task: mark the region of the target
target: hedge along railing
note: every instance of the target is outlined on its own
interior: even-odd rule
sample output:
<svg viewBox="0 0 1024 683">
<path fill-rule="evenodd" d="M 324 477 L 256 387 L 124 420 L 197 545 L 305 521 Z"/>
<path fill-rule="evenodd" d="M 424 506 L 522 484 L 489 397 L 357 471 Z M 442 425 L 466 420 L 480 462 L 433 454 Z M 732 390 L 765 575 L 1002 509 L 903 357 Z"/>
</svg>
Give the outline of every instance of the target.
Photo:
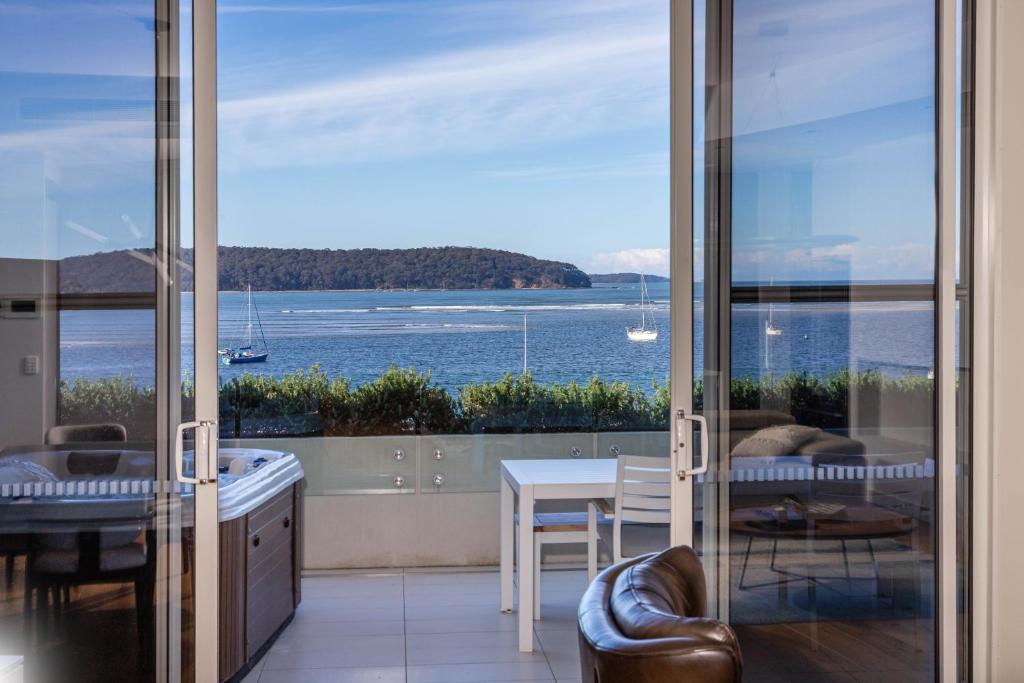
<svg viewBox="0 0 1024 683">
<path fill-rule="evenodd" d="M 419 434 L 538 433 L 668 430 L 670 407 L 668 383 L 653 382 L 649 392 L 622 382 L 607 382 L 596 376 L 585 384 L 537 384 L 530 375 L 505 375 L 501 380 L 463 386 L 453 394 L 433 383 L 430 374 L 392 366 L 373 381 L 356 387 L 346 378 L 328 376 L 317 366 L 279 377 L 246 374 L 223 383 L 220 390 L 221 435 L 227 437 L 292 436 L 357 436 Z M 858 426 L 875 426 L 882 418 L 880 412 L 896 412 L 886 422 L 917 427 L 930 425 L 933 412 L 933 381 L 922 376 L 887 377 L 878 371 L 852 372 L 845 370 L 824 378 L 795 373 L 774 377 L 733 379 L 731 390 L 732 409 L 773 409 L 791 414 L 802 424 L 834 429 L 848 428 L 853 413 Z M 131 440 L 152 440 L 155 411 L 155 390 L 136 385 L 129 377 L 61 382 L 58 412 L 62 423 L 117 422 L 126 426 Z M 189 377 L 183 384 L 183 411 L 187 414 L 195 392 Z M 703 404 L 703 382 L 694 382 L 695 408 Z"/>
</svg>

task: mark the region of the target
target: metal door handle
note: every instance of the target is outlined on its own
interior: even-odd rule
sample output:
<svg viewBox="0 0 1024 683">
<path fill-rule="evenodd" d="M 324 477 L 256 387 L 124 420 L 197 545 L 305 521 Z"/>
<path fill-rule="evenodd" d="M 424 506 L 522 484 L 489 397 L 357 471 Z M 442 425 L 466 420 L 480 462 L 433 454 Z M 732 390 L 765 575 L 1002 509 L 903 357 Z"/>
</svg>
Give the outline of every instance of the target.
<svg viewBox="0 0 1024 683">
<path fill-rule="evenodd" d="M 706 418 L 702 415 L 688 415 L 681 409 L 676 412 L 677 422 L 677 442 L 679 448 L 685 448 L 686 444 L 683 438 L 685 423 L 690 422 L 695 422 L 699 424 L 701 429 L 701 463 L 699 467 L 688 469 L 684 467 L 677 471 L 678 480 L 685 480 L 689 477 L 706 473 L 709 465 L 708 450 L 708 424 Z"/>
<path fill-rule="evenodd" d="M 194 421 L 179 424 L 176 429 L 173 458 L 176 478 L 181 483 L 196 485 L 215 482 L 217 471 L 216 463 L 211 464 L 211 460 L 216 449 L 213 445 L 214 433 L 211 429 L 216 425 L 216 421 Z M 196 443 L 194 461 L 196 477 L 185 477 L 184 472 L 184 432 L 190 429 L 196 429 Z"/>
<path fill-rule="evenodd" d="M 197 429 L 201 426 L 199 422 L 186 422 L 178 425 L 176 429 L 174 452 L 174 460 L 175 474 L 178 481 L 182 483 L 195 485 L 200 483 L 198 478 L 184 476 L 184 453 L 183 444 L 185 431 L 193 428 Z M 198 464 L 198 459 L 195 463 Z"/>
</svg>

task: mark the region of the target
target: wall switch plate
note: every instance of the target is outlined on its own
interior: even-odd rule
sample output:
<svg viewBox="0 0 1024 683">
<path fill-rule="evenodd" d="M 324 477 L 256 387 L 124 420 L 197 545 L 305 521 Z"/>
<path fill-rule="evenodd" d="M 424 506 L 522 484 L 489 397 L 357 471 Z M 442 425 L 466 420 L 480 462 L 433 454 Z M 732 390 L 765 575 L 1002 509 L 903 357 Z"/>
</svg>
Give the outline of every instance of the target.
<svg viewBox="0 0 1024 683">
<path fill-rule="evenodd" d="M 24 375 L 35 375 L 39 373 L 39 356 L 27 356 L 22 359 L 22 371 Z"/>
</svg>

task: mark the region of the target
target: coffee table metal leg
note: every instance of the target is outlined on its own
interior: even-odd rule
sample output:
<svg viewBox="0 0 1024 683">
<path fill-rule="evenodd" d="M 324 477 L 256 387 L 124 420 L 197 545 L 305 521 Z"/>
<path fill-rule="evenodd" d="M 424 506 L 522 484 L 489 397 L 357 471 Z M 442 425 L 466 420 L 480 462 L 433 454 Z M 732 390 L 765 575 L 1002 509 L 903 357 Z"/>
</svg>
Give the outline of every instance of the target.
<svg viewBox="0 0 1024 683">
<path fill-rule="evenodd" d="M 810 612 L 810 620 L 809 627 L 811 643 L 811 647 L 813 651 L 818 651 L 819 647 L 817 603 L 817 583 L 814 564 L 814 552 L 813 543 L 809 534 L 805 547 L 805 551 L 808 559 L 807 564 L 807 575 L 808 597 Z"/>
<path fill-rule="evenodd" d="M 752 545 L 753 537 L 748 535 L 744 557 L 739 580 L 739 589 L 744 590 L 745 588 L 745 579 Z"/>
<path fill-rule="evenodd" d="M 847 549 L 847 544 L 845 540 L 840 540 L 846 579 L 848 593 L 852 598 L 852 584 L 850 568 Z"/>
</svg>

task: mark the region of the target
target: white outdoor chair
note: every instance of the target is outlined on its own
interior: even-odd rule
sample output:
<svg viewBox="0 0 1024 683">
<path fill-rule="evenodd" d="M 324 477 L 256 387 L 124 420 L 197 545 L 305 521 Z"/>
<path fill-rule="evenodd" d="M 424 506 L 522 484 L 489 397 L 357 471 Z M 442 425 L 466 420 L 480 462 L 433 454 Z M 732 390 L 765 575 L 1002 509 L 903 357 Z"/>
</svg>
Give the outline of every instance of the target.
<svg viewBox="0 0 1024 683">
<path fill-rule="evenodd" d="M 670 458 L 664 457 L 619 454 L 617 465 L 616 488 L 614 503 L 604 500 L 590 500 L 588 511 L 588 536 L 593 539 L 588 545 L 588 570 L 591 582 L 596 573 L 597 559 L 597 540 L 602 541 L 611 548 L 614 562 L 668 547 L 670 542 L 669 529 L 671 518 L 670 501 L 671 473 Z"/>
<path fill-rule="evenodd" d="M 534 619 L 540 619 L 541 575 L 541 552 L 544 544 L 561 543 L 586 543 L 588 546 L 588 559 L 591 554 L 589 548 L 596 547 L 596 531 L 590 531 L 595 527 L 589 526 L 587 513 L 577 512 L 568 512 L 564 513 L 536 513 L 533 518 L 534 530 L 534 592 L 533 599 Z M 516 565 L 520 567 L 518 543 L 516 549 Z M 588 567 L 588 580 L 592 580 L 596 573 L 596 563 L 595 570 L 591 574 Z M 516 527 L 521 522 L 516 515 Z M 518 528 L 513 538 L 518 539 Z"/>
</svg>

